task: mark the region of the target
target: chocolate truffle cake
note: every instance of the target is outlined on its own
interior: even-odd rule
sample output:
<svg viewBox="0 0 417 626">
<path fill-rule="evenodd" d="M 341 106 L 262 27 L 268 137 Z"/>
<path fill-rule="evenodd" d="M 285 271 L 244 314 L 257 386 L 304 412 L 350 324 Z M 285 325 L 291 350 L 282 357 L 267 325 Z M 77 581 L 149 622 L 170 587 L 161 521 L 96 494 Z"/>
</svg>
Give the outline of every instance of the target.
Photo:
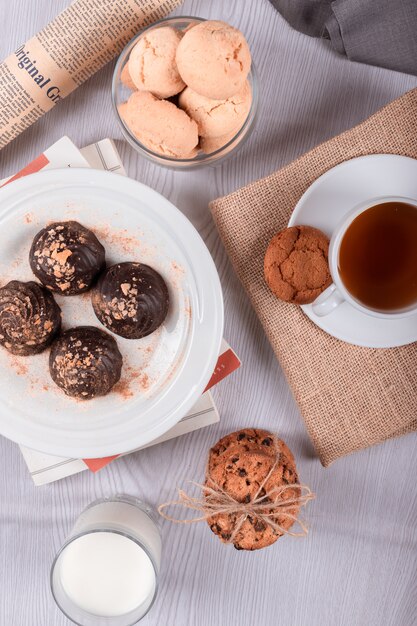
<svg viewBox="0 0 417 626">
<path fill-rule="evenodd" d="M 53 345 L 50 355 L 49 363 L 50 373 L 53 380 L 67 395 L 86 400 L 109 393 L 114 384 L 120 380 L 122 365 L 122 356 L 118 348 L 116 340 L 106 332 L 91 326 L 83 326 L 70 329 L 63 333 Z"/>
<path fill-rule="evenodd" d="M 13 354 L 26 356 L 36 354 L 42 351 L 51 343 L 61 326 L 61 311 L 50 292 L 36 282 L 22 282 L 13 280 L 0 289 L 0 344 Z"/>
<path fill-rule="evenodd" d="M 93 232 L 74 221 L 53 223 L 40 231 L 35 237 L 30 250 L 29 259 L 32 270 L 39 280 L 50 290 L 65 295 L 79 294 L 88 290 L 97 275 L 105 267 L 105 250 Z"/>
<path fill-rule="evenodd" d="M 164 321 L 168 311 L 169 303 L 169 296 L 166 284 L 161 275 L 149 266 L 135 262 L 127 262 L 114 265 L 106 269 L 100 277 L 92 295 L 92 301 L 95 314 L 103 325 L 116 334 L 129 339 L 136 339 L 144 337 L 155 331 Z"/>
</svg>

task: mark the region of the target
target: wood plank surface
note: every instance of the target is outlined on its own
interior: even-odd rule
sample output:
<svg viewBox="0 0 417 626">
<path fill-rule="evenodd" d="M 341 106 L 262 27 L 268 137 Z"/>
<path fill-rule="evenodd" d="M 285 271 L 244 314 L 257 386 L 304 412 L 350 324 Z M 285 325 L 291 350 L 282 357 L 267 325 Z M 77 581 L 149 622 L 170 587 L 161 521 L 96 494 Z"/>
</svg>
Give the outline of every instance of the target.
<svg viewBox="0 0 417 626">
<path fill-rule="evenodd" d="M 332 51 L 327 42 L 314 40 L 292 31 L 266 0 L 186 0 L 178 13 L 227 20 L 241 29 L 249 40 L 260 82 L 260 107 L 255 131 L 240 153 L 223 165 L 190 172 L 173 172 L 156 167 L 136 155 L 122 138 L 111 109 L 110 88 L 113 63 L 106 67 L 0 153 L 0 178 L 13 173 L 66 133 L 80 147 L 107 136 L 114 138 L 130 176 L 162 192 L 190 218 L 205 239 L 219 270 L 225 297 L 225 336 L 244 362 L 242 368 L 213 391 L 221 416 L 220 424 L 119 460 L 96 475 L 86 472 L 43 488 L 34 487 L 16 444 L 0 438 L 0 626 L 62 626 L 70 624 L 55 606 L 48 587 L 51 561 L 83 507 L 96 498 L 116 492 L 135 494 L 154 505 L 171 498 L 187 479 L 202 480 L 208 448 L 223 434 L 243 426 L 265 427 L 278 431 L 295 453 L 301 478 L 318 496 L 306 511 L 311 531 L 306 539 L 281 538 L 275 546 L 252 554 L 221 545 L 204 524 L 185 526 L 161 523 L 164 547 L 159 597 L 143 624 L 149 626 L 409 626 L 417 623 L 416 555 L 417 551 L 417 435 L 411 435 L 356 454 L 324 470 L 319 463 L 280 368 L 219 241 L 207 207 L 209 201 L 282 166 L 315 145 L 362 120 L 384 104 L 417 85 L 417 78 L 349 62 Z M 24 0 L 14 3 L 0 0 L 0 58 L 7 55 L 55 16 L 67 4 L 65 0 Z"/>
</svg>

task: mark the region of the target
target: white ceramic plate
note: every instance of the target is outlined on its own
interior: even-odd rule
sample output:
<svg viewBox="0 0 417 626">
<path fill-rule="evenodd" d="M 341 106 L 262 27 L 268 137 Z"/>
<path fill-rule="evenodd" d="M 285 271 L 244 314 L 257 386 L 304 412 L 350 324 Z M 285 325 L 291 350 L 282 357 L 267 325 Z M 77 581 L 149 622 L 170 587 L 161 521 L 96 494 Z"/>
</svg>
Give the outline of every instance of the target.
<svg viewBox="0 0 417 626">
<path fill-rule="evenodd" d="M 417 199 L 417 160 L 395 155 L 370 155 L 349 160 L 331 169 L 315 181 L 304 194 L 296 206 L 288 225 L 305 224 L 317 227 L 331 237 L 334 229 L 344 216 L 357 205 L 370 199 L 385 196 L 401 196 Z M 359 311 L 345 301 L 335 311 L 324 317 L 318 317 L 313 313 L 311 305 L 302 306 L 303 311 L 315 324 L 331 335 L 346 342 L 364 347 L 386 348 L 404 345 L 417 341 L 417 313 L 412 316 L 396 320 L 389 320 L 374 318 Z"/>
<path fill-rule="evenodd" d="M 166 199 L 145 185 L 118 175 L 89 169 L 68 169 L 46 171 L 23 178 L 0 189 L 0 285 L 12 279 L 34 280 L 27 259 L 33 236 L 50 221 L 74 219 L 93 230 L 105 247 L 108 264 L 130 260 L 138 260 L 152 266 L 164 276 L 170 290 L 170 310 L 166 321 L 155 333 L 141 340 L 129 340 L 115 336 L 124 359 L 122 380 L 108 396 L 84 402 L 69 398 L 51 381 L 48 368 L 48 351 L 33 357 L 15 357 L 0 348 L 0 433 L 14 441 L 46 453 L 79 458 L 101 457 L 126 452 L 146 444 L 164 433 L 183 417 L 203 391 L 213 372 L 219 352 L 223 328 L 223 304 L 220 283 L 214 263 L 202 239 L 186 217 Z M 63 327 L 89 324 L 101 327 L 92 309 L 89 293 L 79 296 L 55 298 L 63 310 Z"/>
</svg>

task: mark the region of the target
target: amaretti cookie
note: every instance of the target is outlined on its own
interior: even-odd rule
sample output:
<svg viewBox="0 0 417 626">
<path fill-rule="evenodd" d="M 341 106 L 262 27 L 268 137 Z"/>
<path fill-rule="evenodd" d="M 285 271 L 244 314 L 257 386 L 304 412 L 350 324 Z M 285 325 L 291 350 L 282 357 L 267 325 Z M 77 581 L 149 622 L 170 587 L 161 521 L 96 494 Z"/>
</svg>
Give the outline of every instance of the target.
<svg viewBox="0 0 417 626">
<path fill-rule="evenodd" d="M 108 333 L 98 328 L 90 326 L 82 326 L 66 330 L 54 343 L 50 354 L 49 365 L 50 373 L 53 380 L 67 395 L 84 400 L 92 399 L 97 396 L 106 395 L 120 379 L 123 360 L 115 339 Z"/>
<path fill-rule="evenodd" d="M 300 225 L 286 228 L 275 235 L 270 242 L 264 258 L 264 271 L 265 279 L 270 289 L 279 299 L 296 304 L 307 304 L 312 302 L 332 283 L 328 262 L 328 256 L 329 240 L 323 232 L 310 226 Z"/>
<path fill-rule="evenodd" d="M 122 70 L 120 77 L 120 79 L 124 86 L 134 92 L 137 88 L 131 77 L 129 70 L 129 64 L 127 63 Z"/>
<path fill-rule="evenodd" d="M 25 356 L 33 355 L 41 352 L 48 347 L 61 328 L 61 311 L 53 296 L 47 289 L 35 282 L 23 282 L 15 280 L 10 282 L 0 289 L 0 344 L 13 354 Z"/>
<path fill-rule="evenodd" d="M 105 267 L 105 249 L 92 231 L 75 221 L 66 221 L 53 223 L 41 230 L 34 238 L 29 255 L 29 260 L 32 271 L 41 282 L 50 290 L 65 295 L 72 295 L 79 294 L 88 290 L 99 272 Z"/>
<path fill-rule="evenodd" d="M 196 122 L 189 117 L 187 113 L 168 100 L 160 100 L 149 91 L 134 91 L 126 102 L 118 106 L 119 114 L 127 126 L 140 142 L 156 153 L 175 158 L 192 158 L 196 154 L 195 150 L 198 144 L 198 128 Z"/>
<path fill-rule="evenodd" d="M 239 30 L 224 22 L 209 20 L 198 24 L 186 32 L 178 46 L 176 54 L 176 63 L 181 77 L 188 87 L 199 94 L 208 98 L 219 100 L 228 98 L 240 92 L 243 87 L 249 73 L 251 65 L 251 54 L 245 38 Z"/>
<path fill-rule="evenodd" d="M 222 148 L 232 140 L 240 129 L 233 129 L 232 131 L 224 135 L 217 137 L 200 137 L 200 147 L 202 151 L 206 154 L 211 154 L 216 151 Z"/>
<path fill-rule="evenodd" d="M 249 429 L 243 429 L 221 439 L 210 451 L 207 470 L 206 485 L 214 489 L 219 488 L 232 497 L 235 501 L 249 505 L 256 498 L 261 498 L 261 502 L 274 504 L 276 498 L 280 501 L 291 500 L 299 497 L 301 491 L 297 488 L 298 478 L 295 463 L 292 453 L 283 441 L 268 431 Z M 299 510 L 299 504 L 293 504 L 287 511 L 291 516 L 281 514 L 275 509 L 266 509 L 266 513 L 276 513 L 269 518 L 283 530 L 274 528 L 262 519 L 252 514 L 245 516 L 240 512 L 228 514 L 221 513 L 211 516 L 208 520 L 209 527 L 224 542 L 232 542 L 237 549 L 254 550 L 271 545 L 293 525 Z M 294 485 L 294 489 L 288 488 L 280 492 L 273 490 L 285 485 Z"/>
<path fill-rule="evenodd" d="M 246 80 L 240 92 L 223 100 L 213 100 L 199 94 L 188 87 L 179 95 L 179 105 L 197 124 L 200 137 L 222 137 L 232 132 L 236 133 L 244 123 L 248 115 L 251 105 L 252 97 L 250 84 Z"/>
<path fill-rule="evenodd" d="M 113 332 L 128 339 L 138 339 L 153 333 L 163 322 L 168 312 L 169 304 L 169 297 L 167 285 L 161 275 L 155 270 L 147 265 L 135 262 L 125 262 L 111 266 L 101 275 L 92 295 L 92 304 L 97 317 L 103 325 Z"/>
<path fill-rule="evenodd" d="M 131 52 L 128 64 L 130 76 L 137 89 L 151 92 L 159 98 L 169 98 L 179 93 L 186 87 L 178 71 L 176 63 L 176 51 L 182 37 L 182 32 L 169 26 L 164 26 L 147 31 L 141 36 Z"/>
</svg>

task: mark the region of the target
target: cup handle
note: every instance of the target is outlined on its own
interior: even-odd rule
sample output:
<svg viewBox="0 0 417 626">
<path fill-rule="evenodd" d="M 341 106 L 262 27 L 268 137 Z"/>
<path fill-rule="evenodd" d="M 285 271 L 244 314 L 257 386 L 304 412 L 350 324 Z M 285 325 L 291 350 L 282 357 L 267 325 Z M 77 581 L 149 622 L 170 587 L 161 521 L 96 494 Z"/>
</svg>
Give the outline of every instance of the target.
<svg viewBox="0 0 417 626">
<path fill-rule="evenodd" d="M 312 309 L 314 314 L 319 317 L 323 317 L 329 314 L 333 311 L 345 300 L 338 290 L 335 284 L 333 282 L 312 304 Z"/>
</svg>

